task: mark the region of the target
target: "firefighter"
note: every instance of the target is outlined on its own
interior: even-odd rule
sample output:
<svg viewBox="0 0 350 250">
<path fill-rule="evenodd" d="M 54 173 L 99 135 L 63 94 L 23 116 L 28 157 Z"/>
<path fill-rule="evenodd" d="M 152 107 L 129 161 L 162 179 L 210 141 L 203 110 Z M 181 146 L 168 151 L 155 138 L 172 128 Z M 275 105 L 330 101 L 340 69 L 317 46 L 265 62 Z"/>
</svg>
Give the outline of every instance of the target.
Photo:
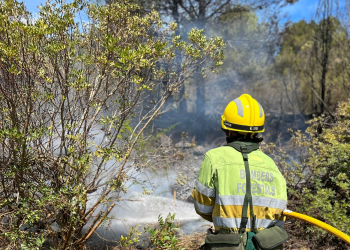
<svg viewBox="0 0 350 250">
<path fill-rule="evenodd" d="M 273 160 L 261 151 L 258 147 L 263 138 L 258 137 L 258 133 L 264 132 L 265 115 L 262 106 L 248 94 L 244 94 L 228 104 L 221 118 L 221 126 L 226 135 L 227 145 L 210 150 L 206 153 L 196 182 L 192 193 L 196 212 L 203 218 L 213 223 L 215 227 L 215 235 L 236 235 L 225 240 L 221 237 L 216 243 L 214 237 L 205 239 L 207 243 L 202 249 L 256 249 L 246 246 L 252 243 L 248 232 L 252 232 L 251 237 L 263 230 L 274 226 L 283 227 L 285 218 L 281 213 L 286 209 L 287 199 L 286 182 Z M 280 244 L 276 249 L 282 249 Z"/>
</svg>

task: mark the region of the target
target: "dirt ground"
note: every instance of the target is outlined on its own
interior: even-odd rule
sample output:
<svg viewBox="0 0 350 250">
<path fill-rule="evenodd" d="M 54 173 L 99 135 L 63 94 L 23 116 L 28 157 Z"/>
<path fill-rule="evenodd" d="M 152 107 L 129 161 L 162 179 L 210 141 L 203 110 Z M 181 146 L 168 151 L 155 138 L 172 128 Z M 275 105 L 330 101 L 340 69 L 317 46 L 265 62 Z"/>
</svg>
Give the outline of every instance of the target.
<svg viewBox="0 0 350 250">
<path fill-rule="evenodd" d="M 322 239 L 317 242 L 314 242 L 307 239 L 307 234 L 301 232 L 299 227 L 294 226 L 293 223 L 287 223 L 285 227 L 288 232 L 290 240 L 284 244 L 284 250 L 313 250 L 317 249 L 324 250 L 350 250 L 350 246 L 343 242 L 337 241 L 336 239 L 330 240 L 325 240 L 330 238 L 330 235 L 327 235 Z M 177 245 L 180 247 L 191 250 L 197 250 L 203 244 L 206 234 L 207 233 L 196 233 L 191 235 L 185 235 L 180 238 L 180 243 Z M 126 248 L 122 248 L 115 246 L 111 246 L 106 241 L 106 244 L 91 246 L 85 246 L 83 250 L 121 250 L 125 249 L 130 250 L 143 249 L 133 246 Z"/>
</svg>

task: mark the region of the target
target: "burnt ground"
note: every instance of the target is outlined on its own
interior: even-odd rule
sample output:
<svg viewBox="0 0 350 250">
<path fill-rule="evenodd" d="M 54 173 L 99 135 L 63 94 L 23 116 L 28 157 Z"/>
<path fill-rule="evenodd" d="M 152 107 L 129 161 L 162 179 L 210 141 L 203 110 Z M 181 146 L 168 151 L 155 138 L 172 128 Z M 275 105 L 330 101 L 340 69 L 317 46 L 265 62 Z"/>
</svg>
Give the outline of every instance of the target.
<svg viewBox="0 0 350 250">
<path fill-rule="evenodd" d="M 207 146 L 210 145 L 217 144 L 218 138 L 222 138 L 224 134 L 221 129 L 221 118 L 219 114 L 212 115 L 208 115 L 204 118 L 206 123 L 202 124 L 203 120 L 194 113 L 180 112 L 175 110 L 173 111 L 164 113 L 158 120 L 154 120 L 155 127 L 161 129 L 166 129 L 173 127 L 170 132 L 171 136 L 170 137 L 175 144 L 181 140 L 181 133 L 187 133 L 190 142 L 193 137 L 199 145 Z M 291 136 L 289 129 L 305 131 L 307 127 L 306 122 L 312 118 L 312 115 L 298 115 L 290 113 L 271 112 L 269 113 L 265 113 L 265 131 L 263 135 L 265 142 L 270 143 L 281 144 L 290 140 Z"/>
</svg>

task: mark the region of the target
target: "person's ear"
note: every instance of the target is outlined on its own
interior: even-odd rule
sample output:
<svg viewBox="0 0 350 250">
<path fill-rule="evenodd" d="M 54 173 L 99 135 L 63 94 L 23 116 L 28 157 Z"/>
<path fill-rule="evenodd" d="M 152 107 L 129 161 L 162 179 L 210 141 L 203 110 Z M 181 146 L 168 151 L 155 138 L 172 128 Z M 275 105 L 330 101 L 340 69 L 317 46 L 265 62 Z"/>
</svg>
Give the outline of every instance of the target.
<svg viewBox="0 0 350 250">
<path fill-rule="evenodd" d="M 233 137 L 236 136 L 236 133 L 230 130 L 229 133 L 229 137 Z"/>
</svg>

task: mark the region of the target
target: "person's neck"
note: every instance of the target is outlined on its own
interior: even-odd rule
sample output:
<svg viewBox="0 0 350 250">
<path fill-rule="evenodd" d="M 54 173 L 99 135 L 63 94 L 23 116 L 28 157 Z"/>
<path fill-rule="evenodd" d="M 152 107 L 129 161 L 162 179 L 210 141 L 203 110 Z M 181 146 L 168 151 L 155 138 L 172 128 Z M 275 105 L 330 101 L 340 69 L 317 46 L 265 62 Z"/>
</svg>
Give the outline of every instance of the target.
<svg viewBox="0 0 350 250">
<path fill-rule="evenodd" d="M 226 137 L 226 142 L 229 143 L 236 141 L 240 138 L 236 137 Z"/>
<path fill-rule="evenodd" d="M 239 137 L 234 136 L 236 137 L 226 137 L 226 142 L 229 143 L 237 141 L 246 141 L 259 143 L 264 139 L 261 137 L 245 138 L 243 137 L 245 136 Z"/>
</svg>

